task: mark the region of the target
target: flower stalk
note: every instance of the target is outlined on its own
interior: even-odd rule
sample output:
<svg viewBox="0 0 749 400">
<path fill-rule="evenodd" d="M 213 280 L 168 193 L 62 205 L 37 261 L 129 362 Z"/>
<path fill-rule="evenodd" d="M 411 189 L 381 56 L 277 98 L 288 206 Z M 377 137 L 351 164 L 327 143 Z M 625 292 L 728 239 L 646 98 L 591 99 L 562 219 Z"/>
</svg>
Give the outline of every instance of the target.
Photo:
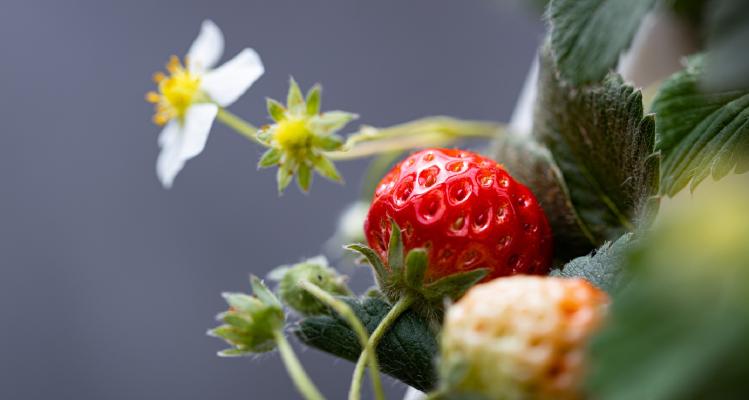
<svg viewBox="0 0 749 400">
<path fill-rule="evenodd" d="M 293 349 L 280 328 L 274 331 L 274 336 L 280 354 L 285 366 L 297 389 L 307 400 L 324 400 L 324 397 L 313 383 L 305 371 L 298 359 Z"/>
<path fill-rule="evenodd" d="M 376 357 L 376 350 L 377 346 L 384 335 L 392 326 L 402 313 L 409 309 L 416 299 L 414 296 L 404 296 L 396 302 L 391 309 L 381 321 L 370 337 L 356 364 L 349 393 L 349 400 L 356 400 L 360 399 L 361 386 L 365 367 L 368 359 Z"/>
<path fill-rule="evenodd" d="M 376 400 L 384 400 L 384 394 L 379 373 L 379 367 L 376 354 L 369 346 L 369 338 L 366 329 L 350 307 L 344 302 L 336 298 L 316 285 L 308 281 L 300 281 L 299 285 L 322 302 L 326 304 L 334 310 L 349 324 L 356 334 L 365 353 L 368 353 L 367 361 L 369 365 L 370 373 L 374 393 Z M 360 391 L 356 390 L 356 398 L 358 398 Z"/>
</svg>

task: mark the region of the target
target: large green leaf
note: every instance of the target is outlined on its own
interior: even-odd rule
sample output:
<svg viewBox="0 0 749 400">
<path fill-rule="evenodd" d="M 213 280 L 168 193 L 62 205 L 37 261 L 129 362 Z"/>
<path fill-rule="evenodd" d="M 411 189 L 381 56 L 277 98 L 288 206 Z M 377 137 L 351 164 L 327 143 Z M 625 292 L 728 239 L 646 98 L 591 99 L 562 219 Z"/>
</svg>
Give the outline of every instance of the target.
<svg viewBox="0 0 749 400">
<path fill-rule="evenodd" d="M 626 258 L 625 268 L 631 279 L 627 286 L 614 295 L 609 318 L 602 331 L 595 337 L 591 346 L 588 383 L 590 398 L 610 400 L 646 399 L 653 400 L 746 399 L 749 376 L 749 248 L 749 194 L 746 181 L 736 183 L 731 190 L 724 190 L 721 183 L 707 192 L 707 200 L 695 199 L 666 217 L 651 234 L 638 241 L 633 252 Z"/>
<path fill-rule="evenodd" d="M 596 240 L 585 228 L 571 202 L 568 189 L 559 168 L 554 161 L 550 152 L 530 138 L 519 137 L 511 133 L 498 136 L 493 143 L 490 153 L 491 157 L 502 164 L 509 171 L 512 176 L 530 188 L 543 208 L 554 234 L 554 251 L 555 259 L 562 263 L 572 258 L 586 254 L 595 248 Z"/>
<path fill-rule="evenodd" d="M 653 104 L 653 109 L 657 115 L 656 128 L 658 135 L 657 146 L 663 155 L 663 160 L 661 181 L 663 194 L 674 195 L 690 182 L 692 190 L 706 178 L 711 175 L 716 179 L 722 178 L 735 168 L 740 172 L 749 171 L 749 164 L 744 156 L 749 152 L 749 91 L 703 92 L 699 86 L 705 64 L 705 58 L 701 56 L 691 57 L 685 69 L 675 74 L 663 84 Z"/>
<path fill-rule="evenodd" d="M 644 16 L 655 5 L 655 0 L 552 0 L 548 9 L 551 43 L 553 56 L 560 69 L 563 78 L 577 85 L 602 80 L 616 65 L 620 55 L 628 47 Z"/>
<path fill-rule="evenodd" d="M 657 208 L 659 155 L 654 152 L 654 119 L 652 115 L 643 115 L 642 95 L 639 91 L 624 83 L 618 75 L 610 74 L 600 84 L 580 88 L 561 81 L 547 47 L 541 56 L 541 67 L 538 98 L 535 107 L 534 136 L 550 150 L 563 176 L 583 228 L 599 245 L 608 240 L 616 239 L 628 230 L 633 230 L 640 222 L 649 220 Z"/>
<path fill-rule="evenodd" d="M 631 232 L 612 242 L 607 242 L 590 255 L 579 257 L 569 262 L 561 269 L 553 270 L 550 274 L 551 276 L 584 278 L 598 287 L 610 293 L 612 293 L 619 289 L 626 281 L 626 275 L 622 268 L 623 264 L 623 258 L 632 241 L 633 235 Z"/>
<path fill-rule="evenodd" d="M 426 391 L 436 388 L 437 374 L 433 358 L 439 352 L 435 333 L 427 321 L 411 311 L 405 311 L 383 337 L 377 348 L 378 360 L 382 371 L 419 390 Z M 300 321 L 294 328 L 294 332 L 301 341 L 308 345 L 353 362 L 357 360 L 361 351 L 361 347 L 354 332 L 339 315 L 310 317 Z M 353 298 L 343 298 L 350 306 L 371 334 L 390 309 L 390 305 L 383 300 L 374 297 L 361 300 Z"/>
</svg>

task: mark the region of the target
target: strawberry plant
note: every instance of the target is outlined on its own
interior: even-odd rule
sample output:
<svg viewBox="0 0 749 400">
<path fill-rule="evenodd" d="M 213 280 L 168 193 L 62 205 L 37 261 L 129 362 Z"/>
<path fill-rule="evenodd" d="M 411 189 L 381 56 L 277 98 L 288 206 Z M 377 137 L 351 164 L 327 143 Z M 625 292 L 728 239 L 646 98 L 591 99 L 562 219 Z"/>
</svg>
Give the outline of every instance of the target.
<svg viewBox="0 0 749 400">
<path fill-rule="evenodd" d="M 375 399 L 383 399 L 381 371 L 434 398 L 453 399 L 641 399 L 744 398 L 749 367 L 745 341 L 749 328 L 749 270 L 746 180 L 735 177 L 749 169 L 749 6 L 740 0 L 541 0 L 548 30 L 509 124 L 432 116 L 384 128 L 363 125 L 343 135 L 358 114 L 323 110 L 321 85 L 315 85 L 305 94 L 292 78 L 285 103 L 266 101 L 272 124 L 258 127 L 226 110 L 264 71 L 258 54 L 247 48 L 220 68 L 213 69 L 223 44 L 219 28 L 207 20 L 183 65 L 176 56 L 155 79 L 159 87 L 146 98 L 156 104 L 155 122 L 164 127 L 159 139 L 158 177 L 169 188 L 187 161 L 203 150 L 213 120 L 223 123 L 264 149 L 258 167 L 275 168 L 279 195 L 295 180 L 302 191 L 311 191 L 313 173 L 337 182 L 344 182 L 335 163 L 369 157 L 374 159 L 363 185 L 370 192 L 347 211 L 333 240 L 360 258 L 343 260 L 369 265 L 376 287 L 358 296 L 324 256 L 273 269 L 267 280 L 278 282 L 275 295 L 259 278 L 252 278 L 253 295 L 226 294 L 229 309 L 218 316 L 223 325 L 210 332 L 232 346 L 219 354 L 230 357 L 278 350 L 300 394 L 309 400 L 323 398 L 288 344 L 285 327 L 308 346 L 356 363 L 347 398 L 360 399 L 364 374 L 368 369 Z M 480 152 L 466 150 L 469 138 Z"/>
</svg>

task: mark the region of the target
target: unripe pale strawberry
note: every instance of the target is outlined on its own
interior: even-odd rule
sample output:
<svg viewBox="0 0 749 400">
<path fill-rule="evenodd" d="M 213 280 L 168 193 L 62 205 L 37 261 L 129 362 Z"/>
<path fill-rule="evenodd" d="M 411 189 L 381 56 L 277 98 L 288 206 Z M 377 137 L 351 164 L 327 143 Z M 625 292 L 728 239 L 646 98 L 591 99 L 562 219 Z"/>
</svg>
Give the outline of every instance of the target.
<svg viewBox="0 0 749 400">
<path fill-rule="evenodd" d="M 477 394 L 489 399 L 578 399 L 582 397 L 581 385 L 585 364 L 585 348 L 587 340 L 602 322 L 609 301 L 608 296 L 585 280 L 517 275 L 498 279 L 474 286 L 455 304 L 447 310 L 441 346 L 442 355 L 441 366 L 443 384 L 450 393 Z"/>
</svg>

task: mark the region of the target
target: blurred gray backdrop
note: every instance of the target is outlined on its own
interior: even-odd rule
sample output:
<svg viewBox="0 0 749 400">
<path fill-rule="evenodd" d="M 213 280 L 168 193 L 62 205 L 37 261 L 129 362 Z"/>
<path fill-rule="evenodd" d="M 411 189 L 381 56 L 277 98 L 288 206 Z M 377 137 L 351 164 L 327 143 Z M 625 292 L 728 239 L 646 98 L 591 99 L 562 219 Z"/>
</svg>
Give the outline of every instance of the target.
<svg viewBox="0 0 749 400">
<path fill-rule="evenodd" d="M 254 359 L 219 359 L 215 354 L 224 344 L 205 335 L 216 313 L 226 307 L 218 293 L 227 290 L 248 290 L 247 273 L 263 274 L 275 266 L 319 253 L 323 240 L 332 233 L 338 212 L 356 197 L 365 162 L 340 164 L 348 184 L 344 187 L 317 179 L 308 197 L 293 188 L 278 198 L 272 171 L 255 171 L 260 149 L 223 126 L 216 125 L 204 153 L 188 163 L 171 191 L 162 190 L 154 174 L 158 128 L 151 123 L 152 108 L 142 97 L 153 85 L 149 78 L 174 54 L 184 55 L 204 18 L 212 18 L 226 33 L 226 59 L 247 45 L 261 53 L 267 72 L 231 110 L 257 123 L 265 122 L 264 97 L 283 97 L 292 73 L 305 88 L 318 81 L 324 84 L 324 107 L 361 113 L 360 123 L 382 126 L 438 113 L 465 118 L 507 120 L 544 27 L 536 14 L 515 2 L 482 0 L 379 0 L 127 1 L 1 0 L 0 13 L 0 399 L 282 399 L 297 397 L 276 354 Z M 344 399 L 353 365 L 310 349 L 300 356 L 316 382 L 331 399 Z M 388 392 L 396 399 L 405 387 L 389 379 Z M 366 280 L 367 270 L 355 271 Z"/>
</svg>

